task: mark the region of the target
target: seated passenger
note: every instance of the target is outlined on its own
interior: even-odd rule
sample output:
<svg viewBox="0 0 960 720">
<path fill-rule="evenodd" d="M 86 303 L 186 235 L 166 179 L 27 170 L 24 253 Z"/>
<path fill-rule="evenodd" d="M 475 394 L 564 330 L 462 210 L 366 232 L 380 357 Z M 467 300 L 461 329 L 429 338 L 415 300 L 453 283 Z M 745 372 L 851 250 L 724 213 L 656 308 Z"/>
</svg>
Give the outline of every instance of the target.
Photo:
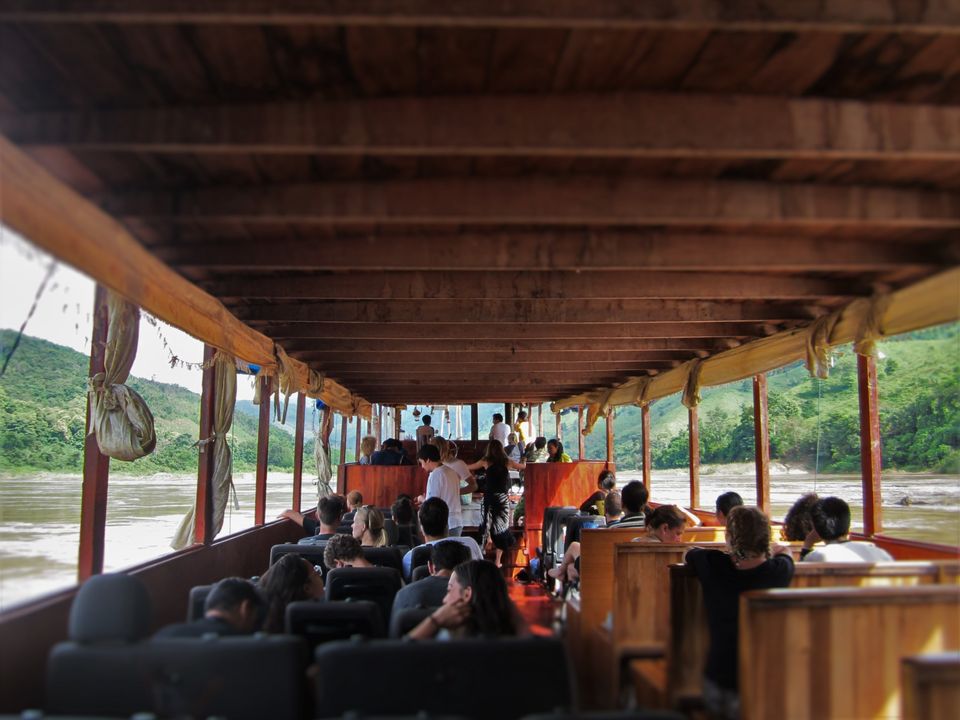
<svg viewBox="0 0 960 720">
<path fill-rule="evenodd" d="M 690 521 L 687 513 L 681 508 L 675 505 L 661 505 L 650 514 L 646 522 L 646 535 L 633 539 L 634 542 L 652 542 L 675 543 L 683 542 L 682 535 Z"/>
<path fill-rule="evenodd" d="M 518 443 L 518 435 L 514 432 L 508 433 L 507 443 L 504 447 L 504 451 L 509 459 L 518 464 L 523 461 L 524 447 Z"/>
<path fill-rule="evenodd" d="M 352 528 L 352 535 L 359 540 L 363 546 L 372 547 L 383 547 L 388 545 L 387 534 L 384 525 L 384 517 L 380 510 L 370 505 L 359 508 L 355 513 Z"/>
<path fill-rule="evenodd" d="M 728 719 L 739 718 L 739 700 L 737 692 L 739 596 L 744 591 L 788 587 L 793 576 L 794 564 L 784 548 L 775 545 L 771 559 L 769 520 L 757 507 L 738 506 L 732 509 L 728 517 L 726 537 L 727 551 L 693 548 L 686 553 L 685 562 L 693 567 L 702 586 L 710 634 L 710 645 L 704 670 L 704 702 L 711 716 Z"/>
<path fill-rule="evenodd" d="M 591 495 L 581 504 L 580 509 L 581 512 L 593 515 L 604 515 L 604 502 L 608 494 L 616 488 L 616 481 L 614 473 L 609 470 L 603 470 L 599 475 L 597 483 L 598 490 Z"/>
<path fill-rule="evenodd" d="M 401 441 L 393 438 L 387 438 L 381 445 L 381 449 L 372 454 L 370 464 L 382 466 L 405 465 L 413 464 L 405 454 Z"/>
<path fill-rule="evenodd" d="M 366 465 L 371 463 L 371 459 L 373 454 L 376 449 L 376 436 L 368 435 L 361 438 L 360 449 L 360 455 L 357 463 Z"/>
<path fill-rule="evenodd" d="M 581 554 L 581 543 L 577 541 L 572 541 L 567 548 L 560 565 L 547 571 L 548 575 L 555 579 L 561 579 L 571 582 L 576 582 L 579 578 L 579 565 L 578 561 Z M 607 494 L 604 504 L 604 516 L 608 527 L 617 522 L 623 514 L 620 492 L 612 491 Z"/>
<path fill-rule="evenodd" d="M 317 506 L 316 519 L 290 509 L 284 511 L 278 517 L 292 520 L 303 527 L 308 537 L 299 540 L 305 544 L 313 544 L 335 533 L 346 505 L 346 501 L 342 495 L 327 495 L 319 499 Z"/>
<path fill-rule="evenodd" d="M 524 458 L 525 462 L 532 463 L 542 462 L 546 461 L 547 455 L 546 445 L 548 440 L 542 436 L 537 436 L 532 444 L 528 444 L 524 453 Z"/>
<path fill-rule="evenodd" d="M 850 541 L 848 537 L 851 516 L 848 504 L 842 499 L 835 497 L 821 498 L 812 508 L 812 519 L 814 528 L 804 541 L 804 546 L 801 555 L 803 560 L 811 562 L 872 562 L 893 561 L 892 555 L 868 541 Z M 821 540 L 825 542 L 824 546 L 814 549 L 812 545 Z"/>
<path fill-rule="evenodd" d="M 615 523 L 613 527 L 640 528 L 645 527 L 645 514 L 648 509 L 646 504 L 649 497 L 647 489 L 641 481 L 634 480 L 627 483 L 621 491 L 621 496 L 624 513 L 622 519 Z"/>
<path fill-rule="evenodd" d="M 457 566 L 449 579 L 443 604 L 408 634 L 410 639 L 440 639 L 477 637 L 492 638 L 517 635 L 523 626 L 520 618 L 508 595 L 505 582 L 500 572 L 492 563 L 483 560 L 466 562 Z"/>
<path fill-rule="evenodd" d="M 412 499 L 409 495 L 400 494 L 391 509 L 393 520 L 397 527 L 397 545 L 405 546 L 411 548 L 422 544 L 423 540 L 416 519 L 415 507 Z"/>
<path fill-rule="evenodd" d="M 604 504 L 604 514 L 607 526 L 617 522 L 622 518 L 623 514 L 622 498 L 620 493 L 616 491 L 611 491 L 606 497 Z"/>
<path fill-rule="evenodd" d="M 468 536 L 462 536 L 448 537 L 448 523 L 449 511 L 445 502 L 439 498 L 431 498 L 423 502 L 418 513 L 420 524 L 424 537 L 424 544 L 433 544 L 448 539 L 464 544 L 470 551 L 472 559 L 481 560 L 483 556 L 481 549 L 475 540 Z M 403 556 L 403 577 L 410 577 L 413 552 L 412 548 Z"/>
<path fill-rule="evenodd" d="M 208 634 L 221 635 L 233 635 L 250 634 L 259 629 L 266 607 L 264 599 L 254 584 L 248 580 L 233 577 L 224 579 L 215 584 L 207 596 L 204 606 L 204 616 L 192 622 L 170 625 L 160 630 L 154 637 L 159 638 L 178 638 L 201 637 Z"/>
<path fill-rule="evenodd" d="M 546 462 L 561 462 L 568 463 L 572 462 L 571 458 L 565 453 L 562 442 L 557 439 L 551 439 L 546 443 L 547 453 Z"/>
<path fill-rule="evenodd" d="M 282 557 L 269 568 L 259 580 L 259 588 L 266 600 L 267 608 L 263 629 L 268 632 L 278 633 L 283 632 L 286 607 L 290 602 L 313 599 L 321 600 L 324 596 L 324 587 L 322 575 L 312 564 L 293 552 Z"/>
<path fill-rule="evenodd" d="M 348 493 L 346 497 L 347 512 L 340 518 L 342 523 L 352 522 L 355 516 L 356 511 L 362 507 L 364 503 L 362 494 L 358 490 L 353 490 Z"/>
<path fill-rule="evenodd" d="M 734 506 L 735 508 L 744 504 L 741 496 L 737 492 L 729 491 L 718 496 L 716 500 L 715 511 L 715 515 L 718 522 L 725 527 L 727 523 L 727 517 Z"/>
<path fill-rule="evenodd" d="M 801 496 L 791 507 L 784 518 L 781 534 L 785 541 L 804 542 L 814 529 L 812 515 L 812 509 L 819 499 L 817 493 L 808 493 Z M 806 554 L 801 551 L 801 558 Z"/>
<path fill-rule="evenodd" d="M 394 614 L 401 610 L 409 608 L 418 608 L 439 607 L 442 603 L 447 591 L 448 580 L 455 567 L 471 559 L 470 551 L 464 544 L 446 539 L 431 546 L 431 555 L 428 565 L 430 575 L 418 581 L 410 583 L 399 591 L 395 597 L 392 611 Z"/>
<path fill-rule="evenodd" d="M 359 540 L 355 536 L 339 534 L 328 541 L 324 549 L 324 564 L 331 570 L 344 567 L 375 567 L 365 557 Z"/>
</svg>

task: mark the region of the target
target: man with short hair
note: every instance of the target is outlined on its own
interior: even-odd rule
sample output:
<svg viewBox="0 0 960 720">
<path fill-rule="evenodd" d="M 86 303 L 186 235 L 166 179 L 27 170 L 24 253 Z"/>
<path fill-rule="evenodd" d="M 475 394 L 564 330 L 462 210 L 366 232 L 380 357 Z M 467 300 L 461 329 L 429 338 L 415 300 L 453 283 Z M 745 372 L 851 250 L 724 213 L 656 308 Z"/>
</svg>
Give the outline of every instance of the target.
<svg viewBox="0 0 960 720">
<path fill-rule="evenodd" d="M 645 528 L 645 508 L 649 495 L 647 489 L 641 481 L 634 480 L 627 483 L 621 491 L 621 499 L 625 513 L 622 519 L 616 522 L 611 526 L 621 528 Z"/>
<path fill-rule="evenodd" d="M 204 617 L 191 622 L 171 625 L 161 629 L 154 637 L 158 638 L 200 638 L 206 635 L 238 635 L 251 634 L 260 627 L 266 606 L 264 599 L 255 585 L 248 580 L 236 577 L 220 580 L 211 590 L 206 599 L 204 607 Z"/>
<path fill-rule="evenodd" d="M 836 497 L 826 497 L 817 501 L 811 512 L 814 528 L 806 538 L 801 553 L 801 559 L 810 562 L 875 562 L 892 561 L 893 557 L 886 551 L 867 541 L 850 541 L 848 537 L 851 517 L 850 508 L 844 500 Z M 814 544 L 821 540 L 825 543 L 821 548 L 813 549 Z"/>
<path fill-rule="evenodd" d="M 316 519 L 290 509 L 284 511 L 278 517 L 292 520 L 303 528 L 307 536 L 298 542 L 304 544 L 315 544 L 321 537 L 317 533 L 326 535 L 325 539 L 335 532 L 346 506 L 346 499 L 340 495 L 329 495 L 319 499 L 317 506 Z"/>
<path fill-rule="evenodd" d="M 503 415 L 499 413 L 493 413 L 493 425 L 488 436 L 490 440 L 497 440 L 505 447 L 507 444 L 507 439 L 510 432 L 510 426 L 505 423 L 504 420 Z"/>
<path fill-rule="evenodd" d="M 428 564 L 430 575 L 416 582 L 412 582 L 398 592 L 395 598 L 392 612 L 396 614 L 399 610 L 410 608 L 440 607 L 447 590 L 448 580 L 456 566 L 472 559 L 470 548 L 450 538 L 433 544 L 431 548 L 431 555 Z"/>
<path fill-rule="evenodd" d="M 370 464 L 384 466 L 402 465 L 404 456 L 402 445 L 399 440 L 392 438 L 386 438 L 381 445 L 381 449 L 374 452 L 371 456 Z"/>
<path fill-rule="evenodd" d="M 716 500 L 715 509 L 716 518 L 721 525 L 726 527 L 727 523 L 727 517 L 733 508 L 744 505 L 742 497 L 737 493 L 733 491 L 728 491 L 718 496 Z"/>
<path fill-rule="evenodd" d="M 537 436 L 533 443 L 527 446 L 524 455 L 524 460 L 528 463 L 545 462 L 548 455 L 546 448 L 547 440 L 545 436 Z"/>
<path fill-rule="evenodd" d="M 604 503 L 604 513 L 607 526 L 617 522 L 623 517 L 623 508 L 621 494 L 615 490 L 613 490 L 607 494 Z"/>
<path fill-rule="evenodd" d="M 430 415 L 423 415 L 422 420 L 422 425 L 417 428 L 416 433 L 417 450 L 418 451 L 434 437 L 435 431 L 431 425 L 432 419 Z"/>
<path fill-rule="evenodd" d="M 422 532 L 425 540 L 424 544 L 429 545 L 446 540 L 454 541 L 465 545 L 470 551 L 472 560 L 483 560 L 483 554 L 478 544 L 472 537 L 464 536 L 448 537 L 449 509 L 447 503 L 436 497 L 432 497 L 424 501 L 419 510 L 418 515 Z M 410 576 L 414 548 L 403 556 L 403 572 L 405 578 Z"/>
<path fill-rule="evenodd" d="M 337 534 L 328 540 L 324 549 L 324 563 L 329 570 L 345 567 L 375 567 L 365 558 L 359 539 L 347 534 Z"/>
<path fill-rule="evenodd" d="M 444 501 L 448 508 L 448 535 L 453 536 L 459 536 L 462 532 L 462 512 L 460 498 L 460 477 L 454 469 L 442 463 L 439 449 L 433 445 L 426 445 L 418 451 L 418 461 L 423 469 L 428 473 L 428 477 L 425 495 L 419 497 L 420 502 L 435 497 Z"/>
</svg>

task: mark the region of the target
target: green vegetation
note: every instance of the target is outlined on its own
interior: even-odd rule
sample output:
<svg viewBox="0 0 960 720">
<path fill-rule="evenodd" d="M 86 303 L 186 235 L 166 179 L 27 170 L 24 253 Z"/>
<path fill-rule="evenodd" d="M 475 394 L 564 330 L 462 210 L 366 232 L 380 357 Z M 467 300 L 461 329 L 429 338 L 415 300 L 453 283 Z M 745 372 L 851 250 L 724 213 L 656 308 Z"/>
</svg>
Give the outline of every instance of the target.
<svg viewBox="0 0 960 720">
<path fill-rule="evenodd" d="M 880 348 L 886 357 L 878 361 L 884 467 L 907 471 L 958 472 L 960 465 L 960 326 L 950 325 L 884 341 Z M 25 337 L 0 383 L 0 470 L 79 472 L 82 464 L 88 358 L 67 348 Z M 860 468 L 856 361 L 849 346 L 834 351 L 835 363 L 828 381 L 813 380 L 799 362 L 768 374 L 771 457 L 781 462 L 813 468 L 818 457 L 821 472 L 855 472 Z M 197 466 L 199 396 L 181 387 L 131 378 L 130 385 L 145 398 L 155 417 L 158 439 L 155 453 L 132 463 L 122 463 L 124 473 L 193 472 Z M 745 462 L 753 459 L 752 383 L 747 380 L 704 390 L 700 413 L 701 460 L 705 463 Z M 656 401 L 651 407 L 653 465 L 659 469 L 687 466 L 687 412 L 676 396 Z M 241 401 L 236 412 L 231 440 L 237 472 L 254 470 L 257 444 L 257 408 Z M 629 407 L 617 411 L 615 459 L 621 469 L 638 469 L 641 443 L 639 408 Z M 293 463 L 292 419 L 296 407 L 291 403 L 286 427 L 271 425 L 269 459 L 271 470 L 290 471 Z M 604 435 L 601 424 L 586 440 L 587 457 L 597 458 L 604 456 Z M 564 417 L 564 434 L 575 455 L 574 412 Z M 0 331 L 0 348 L 11 347 L 13 331 Z M 354 425 L 349 425 L 348 460 L 352 457 Z M 545 431 L 552 436 L 552 419 L 546 418 Z M 312 440 L 308 440 L 305 455 L 312 457 Z M 339 424 L 331 439 L 338 439 Z"/>
</svg>

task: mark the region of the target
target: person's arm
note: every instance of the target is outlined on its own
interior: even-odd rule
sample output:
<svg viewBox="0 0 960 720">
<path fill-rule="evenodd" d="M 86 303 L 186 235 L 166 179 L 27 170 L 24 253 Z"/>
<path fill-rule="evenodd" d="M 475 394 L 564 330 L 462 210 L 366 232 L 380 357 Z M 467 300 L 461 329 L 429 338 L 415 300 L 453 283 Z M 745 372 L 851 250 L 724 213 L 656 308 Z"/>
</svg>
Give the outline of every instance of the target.
<svg viewBox="0 0 960 720">
<path fill-rule="evenodd" d="M 596 512 L 596 508 L 595 505 L 596 501 L 602 497 L 601 493 L 598 491 L 587 498 L 582 504 L 579 509 L 581 512 L 586 513 Z"/>
<path fill-rule="evenodd" d="M 468 483 L 460 488 L 460 494 L 463 495 L 472 494 L 477 491 L 478 485 L 475 477 L 472 474 L 463 479 L 462 477 L 462 481 Z"/>
<path fill-rule="evenodd" d="M 469 613 L 469 604 L 462 600 L 458 600 L 454 603 L 449 605 L 442 605 L 438 608 L 407 634 L 408 638 L 416 640 L 433 639 L 442 628 L 451 629 L 457 627 L 463 623 Z"/>
<path fill-rule="evenodd" d="M 521 471 L 525 469 L 525 462 L 518 463 L 508 458 L 507 463 L 508 468 Z"/>
<path fill-rule="evenodd" d="M 702 522 L 699 517 L 683 507 L 678 505 L 678 508 L 687 518 L 691 527 L 698 527 L 702 525 Z"/>
<path fill-rule="evenodd" d="M 815 543 L 822 541 L 821 538 L 815 529 L 812 529 L 805 538 L 804 541 L 803 546 L 800 552 L 800 559 L 804 560 L 807 556 L 813 552 Z"/>
<path fill-rule="evenodd" d="M 302 527 L 303 527 L 304 523 L 304 518 L 303 514 L 292 510 L 293 509 L 289 509 L 282 512 L 278 517 L 278 519 L 285 518 L 293 521 Z"/>
<path fill-rule="evenodd" d="M 473 463 L 466 466 L 468 470 L 472 472 L 472 471 L 480 469 L 486 469 L 487 465 L 485 461 L 481 459 Z"/>
</svg>

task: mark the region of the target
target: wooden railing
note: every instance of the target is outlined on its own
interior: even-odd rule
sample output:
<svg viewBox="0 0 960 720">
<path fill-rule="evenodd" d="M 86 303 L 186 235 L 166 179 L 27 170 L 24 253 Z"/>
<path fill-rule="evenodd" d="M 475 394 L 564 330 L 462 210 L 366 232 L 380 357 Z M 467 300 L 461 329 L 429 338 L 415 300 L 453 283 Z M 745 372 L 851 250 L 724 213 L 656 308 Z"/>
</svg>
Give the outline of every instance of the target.
<svg viewBox="0 0 960 720">
<path fill-rule="evenodd" d="M 905 657 L 902 662 L 902 700 L 903 720 L 955 720 L 960 709 L 960 652 Z"/>
</svg>

